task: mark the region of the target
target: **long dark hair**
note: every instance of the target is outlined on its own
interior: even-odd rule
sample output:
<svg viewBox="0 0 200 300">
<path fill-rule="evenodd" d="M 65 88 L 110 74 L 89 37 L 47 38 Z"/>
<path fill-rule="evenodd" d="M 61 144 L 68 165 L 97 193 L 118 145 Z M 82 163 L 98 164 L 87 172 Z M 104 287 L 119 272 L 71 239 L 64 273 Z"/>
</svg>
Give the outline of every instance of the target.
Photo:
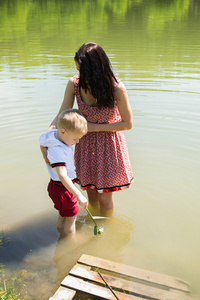
<svg viewBox="0 0 200 300">
<path fill-rule="evenodd" d="M 88 89 L 97 101 L 97 107 L 104 107 L 113 108 L 115 100 L 114 99 L 114 81 L 118 82 L 111 68 L 112 68 L 109 59 L 104 51 L 98 44 L 94 43 L 84 43 L 75 54 L 74 60 L 80 65 L 80 75 L 79 84 L 85 91 L 86 94 Z"/>
</svg>

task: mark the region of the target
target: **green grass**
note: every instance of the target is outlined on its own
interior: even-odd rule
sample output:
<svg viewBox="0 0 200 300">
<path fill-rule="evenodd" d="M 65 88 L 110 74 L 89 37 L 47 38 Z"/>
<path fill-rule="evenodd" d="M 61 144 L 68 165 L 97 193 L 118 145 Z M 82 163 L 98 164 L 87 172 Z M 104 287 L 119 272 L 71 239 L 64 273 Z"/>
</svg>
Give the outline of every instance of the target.
<svg viewBox="0 0 200 300">
<path fill-rule="evenodd" d="M 19 283 L 21 283 L 22 285 L 21 279 L 15 276 L 8 278 L 6 278 L 3 266 L 1 264 L 0 267 L 0 299 L 3 300 L 14 300 L 21 299 L 19 289 Z"/>
<path fill-rule="evenodd" d="M 26 287 L 24 283 L 24 281 L 28 276 L 28 272 L 24 270 L 17 271 L 10 274 L 7 271 L 5 266 L 1 264 L 0 265 L 0 299 L 3 300 L 19 300 L 26 299 L 21 294 L 22 291 L 26 293 Z M 10 239 L 5 237 L 3 231 L 0 236 L 0 249 L 4 247 L 6 243 L 10 243 Z"/>
<path fill-rule="evenodd" d="M 45 300 L 51 296 L 52 292 L 55 282 L 56 271 L 52 266 L 48 264 L 42 268 L 36 269 L 34 262 L 37 257 L 33 256 L 29 261 L 27 265 L 26 261 L 23 265 L 23 270 L 20 265 L 14 269 L 0 263 L 0 300 Z M 0 235 L 0 250 L 6 250 L 6 245 L 11 242 L 10 238 L 6 237 L 3 232 Z"/>
</svg>

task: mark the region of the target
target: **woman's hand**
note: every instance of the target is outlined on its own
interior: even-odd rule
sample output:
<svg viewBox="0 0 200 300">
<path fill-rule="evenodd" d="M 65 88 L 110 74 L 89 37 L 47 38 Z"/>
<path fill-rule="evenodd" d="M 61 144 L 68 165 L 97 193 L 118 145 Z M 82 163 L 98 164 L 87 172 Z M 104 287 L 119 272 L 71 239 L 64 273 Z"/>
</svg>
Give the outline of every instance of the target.
<svg viewBox="0 0 200 300">
<path fill-rule="evenodd" d="M 40 146 L 41 151 L 44 159 L 46 163 L 46 164 L 50 166 L 50 162 L 47 157 L 47 147 Z"/>
<path fill-rule="evenodd" d="M 114 125 L 114 129 L 113 127 L 112 129 L 110 125 L 112 124 L 116 124 L 117 123 L 95 123 L 87 122 L 87 124 L 88 132 L 92 132 L 103 131 L 115 132 L 116 131 L 115 126 L 116 125 Z"/>
</svg>

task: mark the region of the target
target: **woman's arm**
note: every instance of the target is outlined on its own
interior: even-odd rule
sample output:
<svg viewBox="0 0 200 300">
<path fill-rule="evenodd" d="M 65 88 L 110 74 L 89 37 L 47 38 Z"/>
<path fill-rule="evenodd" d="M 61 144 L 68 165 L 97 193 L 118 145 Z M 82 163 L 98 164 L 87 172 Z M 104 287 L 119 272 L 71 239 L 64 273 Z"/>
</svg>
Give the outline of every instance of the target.
<svg viewBox="0 0 200 300">
<path fill-rule="evenodd" d="M 64 98 L 59 111 L 58 113 L 52 122 L 49 127 L 49 130 L 53 129 L 57 127 L 57 123 L 58 117 L 61 112 L 65 110 L 73 107 L 75 95 L 74 92 L 74 87 L 73 76 L 68 82 L 65 91 Z M 46 163 L 50 166 L 50 163 L 47 157 L 47 148 L 42 146 L 40 146 L 41 151 Z"/>
<path fill-rule="evenodd" d="M 121 117 L 121 121 L 113 123 L 106 124 L 90 123 L 88 121 L 88 131 L 92 132 L 93 131 L 117 131 L 128 130 L 132 128 L 133 122 L 132 112 L 128 99 L 128 97 L 126 89 L 123 83 L 121 82 L 120 82 L 115 89 L 115 95 L 117 103 L 117 106 Z"/>
<path fill-rule="evenodd" d="M 74 90 L 74 85 L 73 78 L 74 77 L 70 78 L 67 84 L 65 91 L 64 98 L 58 113 L 50 125 L 49 130 L 57 127 L 57 122 L 59 114 L 63 111 L 69 109 L 73 107 L 75 95 Z"/>
</svg>

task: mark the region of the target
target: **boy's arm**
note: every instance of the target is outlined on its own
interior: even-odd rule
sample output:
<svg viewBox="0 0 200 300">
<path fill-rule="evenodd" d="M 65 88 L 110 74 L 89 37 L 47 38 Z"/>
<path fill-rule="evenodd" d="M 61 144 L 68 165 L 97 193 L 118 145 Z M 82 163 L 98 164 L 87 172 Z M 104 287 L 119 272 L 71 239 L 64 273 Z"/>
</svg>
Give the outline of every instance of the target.
<svg viewBox="0 0 200 300">
<path fill-rule="evenodd" d="M 42 153 L 44 159 L 47 165 L 51 166 L 50 162 L 47 157 L 47 149 L 49 148 L 42 146 L 40 146 L 40 149 Z"/>
<path fill-rule="evenodd" d="M 82 194 L 76 187 L 71 180 L 67 175 L 67 171 L 65 166 L 58 166 L 57 168 L 56 166 L 56 171 L 60 180 L 67 190 L 68 190 L 76 197 L 79 202 L 79 204 L 85 208 L 88 206 L 88 202 L 87 200 Z"/>
</svg>

